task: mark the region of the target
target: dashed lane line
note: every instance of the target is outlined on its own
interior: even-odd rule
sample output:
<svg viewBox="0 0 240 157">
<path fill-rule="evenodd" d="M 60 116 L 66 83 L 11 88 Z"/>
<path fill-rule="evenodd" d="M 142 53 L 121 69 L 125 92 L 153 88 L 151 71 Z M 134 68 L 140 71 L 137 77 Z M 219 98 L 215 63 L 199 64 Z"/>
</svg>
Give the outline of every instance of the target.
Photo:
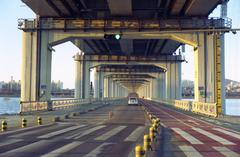
<svg viewBox="0 0 240 157">
<path fill-rule="evenodd" d="M 54 150 L 53 151 L 41 156 L 42 157 L 57 157 L 63 154 L 64 153 L 65 153 L 72 150 L 73 149 L 77 147 L 83 143 L 84 142 L 77 141 L 73 141 L 75 142 L 70 143 L 59 148 Z"/>
<path fill-rule="evenodd" d="M 127 141 L 133 142 L 138 141 L 136 140 L 140 138 L 139 137 L 143 132 L 145 128 L 144 126 L 140 126 L 136 128 L 124 141 L 128 142 Z"/>
<path fill-rule="evenodd" d="M 84 156 L 82 157 L 96 157 L 102 152 L 104 147 L 113 144 L 111 143 L 104 143 L 100 145 L 96 148 Z"/>
<path fill-rule="evenodd" d="M 179 146 L 179 147 L 187 157 L 203 157 L 194 147 L 190 146 Z"/>
<path fill-rule="evenodd" d="M 37 137 L 40 138 L 48 138 L 56 136 L 70 131 L 78 129 L 87 125 L 79 125 L 77 126 L 73 126 L 68 128 L 53 132 Z"/>
<path fill-rule="evenodd" d="M 229 149 L 225 147 L 212 147 L 223 155 L 227 157 L 240 157 L 240 155 L 233 151 L 232 151 Z"/>
<path fill-rule="evenodd" d="M 235 138 L 240 139 L 240 134 L 237 134 L 223 129 L 219 128 L 213 128 L 213 130 L 215 130 L 225 134 L 231 136 Z"/>
<path fill-rule="evenodd" d="M 194 137 L 188 133 L 184 131 L 179 128 L 172 128 L 172 130 L 178 134 L 186 140 L 192 144 L 204 144 L 202 142 Z"/>
<path fill-rule="evenodd" d="M 103 141 L 106 140 L 115 135 L 127 127 L 128 126 L 119 126 L 105 133 L 100 136 L 95 138 L 95 140 L 99 141 Z"/>
<path fill-rule="evenodd" d="M 233 143 L 225 139 L 214 134 L 204 130 L 200 128 L 195 128 L 193 127 L 192 129 L 210 138 L 224 145 L 235 145 L 235 143 Z"/>
</svg>

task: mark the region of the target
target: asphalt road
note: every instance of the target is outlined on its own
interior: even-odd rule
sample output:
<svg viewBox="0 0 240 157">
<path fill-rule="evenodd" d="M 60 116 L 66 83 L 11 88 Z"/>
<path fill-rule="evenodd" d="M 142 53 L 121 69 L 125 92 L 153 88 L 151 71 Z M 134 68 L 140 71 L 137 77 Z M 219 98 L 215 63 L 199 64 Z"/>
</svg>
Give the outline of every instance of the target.
<svg viewBox="0 0 240 157">
<path fill-rule="evenodd" d="M 41 126 L 23 129 L 21 129 L 0 134 L 0 157 L 37 157 L 39 156 L 44 157 L 87 157 L 128 157 L 134 148 L 136 144 L 142 142 L 144 132 L 147 130 L 147 122 L 142 107 L 138 106 L 127 106 L 126 102 L 107 106 L 85 114 L 78 115 L 57 123 Z M 109 112 L 113 113 L 111 118 L 109 120 Z"/>
<path fill-rule="evenodd" d="M 232 129 L 222 127 L 221 125 L 215 124 L 210 123 L 205 121 L 185 114 L 160 104 L 149 101 L 145 101 L 144 105 L 148 112 L 160 118 L 162 127 L 161 128 L 161 133 L 158 140 L 161 145 L 157 147 L 156 156 L 167 157 L 179 157 L 183 156 L 192 157 L 240 157 L 240 133 Z"/>
</svg>

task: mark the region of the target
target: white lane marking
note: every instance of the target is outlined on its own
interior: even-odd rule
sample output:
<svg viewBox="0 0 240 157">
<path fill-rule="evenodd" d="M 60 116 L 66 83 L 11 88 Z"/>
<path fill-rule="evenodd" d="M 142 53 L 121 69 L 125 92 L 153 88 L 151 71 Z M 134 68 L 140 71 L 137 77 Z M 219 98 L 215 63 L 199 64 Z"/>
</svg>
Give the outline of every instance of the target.
<svg viewBox="0 0 240 157">
<path fill-rule="evenodd" d="M 46 146 L 47 140 L 41 140 L 36 142 L 20 147 L 19 147 L 15 149 L 13 149 L 2 154 L 0 154 L 0 156 L 13 156 L 13 154 L 27 152 L 30 150 L 31 150 L 31 151 L 35 149 L 39 149 L 41 147 Z"/>
<path fill-rule="evenodd" d="M 42 157 L 57 157 L 63 154 L 64 153 L 65 153 L 77 147 L 83 143 L 84 142 L 75 141 L 73 142 L 68 144 L 61 147 L 50 152 L 46 154 L 41 156 Z"/>
<path fill-rule="evenodd" d="M 81 125 L 77 126 L 73 126 L 68 128 L 53 132 L 37 137 L 40 138 L 48 138 L 59 135 L 65 133 L 69 131 L 75 130 L 82 127 L 87 126 L 85 125 Z"/>
<path fill-rule="evenodd" d="M 240 157 L 240 155 L 235 152 L 234 152 L 229 149 L 225 147 L 215 147 L 217 146 L 213 147 L 213 148 L 222 154 L 227 157 Z"/>
<path fill-rule="evenodd" d="M 202 142 L 194 137 L 188 133 L 184 131 L 179 128 L 172 128 L 173 132 L 174 131 L 186 140 L 192 144 L 204 144 Z"/>
<path fill-rule="evenodd" d="M 238 139 L 240 139 L 240 134 L 237 134 L 223 129 L 219 128 L 213 128 L 213 130 L 215 130 L 230 136 L 234 137 Z"/>
<path fill-rule="evenodd" d="M 95 138 L 95 140 L 106 140 L 111 137 L 115 135 L 127 127 L 125 126 L 120 126 L 118 127 L 113 129 L 105 133 L 100 136 Z"/>
<path fill-rule="evenodd" d="M 139 137 L 143 132 L 145 128 L 144 126 L 140 126 L 136 128 L 124 141 L 129 141 L 133 142 L 137 141 L 138 138 L 139 140 Z"/>
<path fill-rule="evenodd" d="M 7 145 L 8 145 L 22 141 L 24 140 L 22 139 L 8 139 L 7 141 L 3 142 L 0 143 L 0 147 Z"/>
<path fill-rule="evenodd" d="M 54 126 L 51 128 L 40 128 L 35 130 L 29 131 L 28 131 L 21 133 L 9 136 L 15 138 L 19 138 L 23 136 L 30 135 L 30 134 L 39 133 L 37 132 L 47 129 L 45 130 L 50 129 L 48 130 L 53 129 L 55 129 L 60 126 L 57 125 L 55 126 Z"/>
<path fill-rule="evenodd" d="M 192 129 L 210 138 L 224 145 L 235 145 L 235 144 L 225 139 L 214 134 L 199 128 L 195 128 L 193 127 Z"/>
<path fill-rule="evenodd" d="M 190 122 L 196 124 L 194 125 L 198 125 L 200 124 L 193 120 L 187 120 Z"/>
<path fill-rule="evenodd" d="M 103 125 L 100 125 L 100 126 L 95 127 L 80 133 L 74 135 L 66 138 L 67 139 L 72 139 L 70 138 L 78 139 L 93 132 L 103 128 L 107 126 Z"/>
<path fill-rule="evenodd" d="M 179 147 L 187 157 L 203 157 L 196 149 L 191 146 L 179 146 Z"/>
<path fill-rule="evenodd" d="M 84 156 L 82 157 L 96 157 L 102 152 L 103 148 L 104 147 L 113 143 L 104 143 L 102 144 L 90 152 Z"/>
</svg>

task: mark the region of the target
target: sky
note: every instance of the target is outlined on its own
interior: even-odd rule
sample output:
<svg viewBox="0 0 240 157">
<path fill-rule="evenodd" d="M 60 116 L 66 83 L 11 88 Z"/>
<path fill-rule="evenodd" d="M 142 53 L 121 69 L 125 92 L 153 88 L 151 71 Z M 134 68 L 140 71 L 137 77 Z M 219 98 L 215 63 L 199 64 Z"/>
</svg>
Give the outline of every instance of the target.
<svg viewBox="0 0 240 157">
<path fill-rule="evenodd" d="M 0 28 L 0 81 L 9 81 L 12 75 L 15 80 L 20 80 L 21 76 L 21 62 L 22 40 L 22 32 L 17 29 L 17 20 L 20 18 L 34 18 L 35 14 L 25 5 L 19 0 L 0 0 L 0 17 L 1 21 Z M 52 69 L 52 80 L 61 80 L 64 84 L 64 88 L 74 88 L 74 66 L 73 55 L 80 50 L 71 43 L 69 42 L 57 46 L 53 48 L 57 51 L 53 52 Z M 235 35 L 228 33 L 226 34 L 225 61 L 225 72 L 226 78 L 235 80 L 240 82 L 240 70 L 237 68 L 240 67 L 240 31 Z M 193 56 L 193 51 L 191 47 L 187 47 L 186 50 L 185 56 L 188 63 L 183 63 L 182 68 L 182 79 L 194 80 L 194 71 L 193 67 L 194 63 Z M 233 28 L 240 28 L 240 20 L 239 16 L 240 8 L 240 0 L 231 0 L 228 4 L 228 17 L 232 19 L 233 24 Z M 217 8 L 211 16 L 216 17 L 220 16 L 219 8 Z"/>
</svg>

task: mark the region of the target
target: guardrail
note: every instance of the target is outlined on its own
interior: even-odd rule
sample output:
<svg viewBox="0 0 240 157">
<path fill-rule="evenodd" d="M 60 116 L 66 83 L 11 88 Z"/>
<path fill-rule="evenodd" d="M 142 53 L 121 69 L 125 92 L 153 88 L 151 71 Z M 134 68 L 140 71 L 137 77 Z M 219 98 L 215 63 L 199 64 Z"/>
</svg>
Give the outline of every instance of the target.
<svg viewBox="0 0 240 157">
<path fill-rule="evenodd" d="M 93 98 L 89 99 L 71 99 L 59 100 L 41 101 L 34 101 L 24 102 L 20 102 L 20 107 L 21 113 L 26 112 L 38 111 L 49 110 L 54 110 L 63 109 L 71 107 L 75 107 L 80 105 L 94 102 L 99 101 L 105 101 L 114 100 L 117 98 L 104 98 L 98 99 Z"/>
<path fill-rule="evenodd" d="M 168 99 L 164 100 L 156 99 L 152 99 L 152 100 L 165 104 L 170 105 L 175 107 L 186 111 L 190 111 L 195 113 L 204 115 L 213 117 L 217 117 L 218 115 L 217 111 L 217 107 L 216 103 L 208 103 L 192 101 L 180 100 L 172 100 Z"/>
<path fill-rule="evenodd" d="M 203 114 L 208 116 L 217 117 L 217 107 L 216 103 L 210 103 L 196 102 L 192 102 L 192 112 Z"/>
</svg>

